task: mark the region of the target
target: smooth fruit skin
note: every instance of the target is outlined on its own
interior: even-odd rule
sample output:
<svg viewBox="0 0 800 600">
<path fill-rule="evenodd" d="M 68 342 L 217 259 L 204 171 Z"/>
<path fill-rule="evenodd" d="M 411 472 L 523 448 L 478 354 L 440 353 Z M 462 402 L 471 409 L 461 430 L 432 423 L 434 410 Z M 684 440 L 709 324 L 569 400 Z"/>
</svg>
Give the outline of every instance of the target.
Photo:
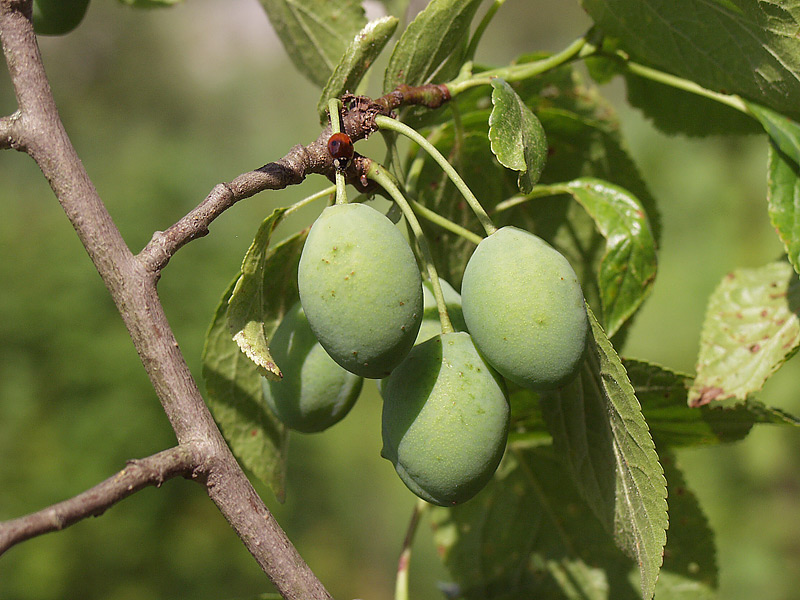
<svg viewBox="0 0 800 600">
<path fill-rule="evenodd" d="M 33 22 L 35 33 L 42 35 L 62 35 L 70 32 L 78 26 L 87 12 L 89 0 L 33 0 Z"/>
<path fill-rule="evenodd" d="M 281 381 L 262 379 L 264 399 L 274 414 L 291 429 L 305 433 L 311 433 L 325 430 L 345 417 L 356 401 L 361 391 L 363 379 L 345 370 L 332 360 L 318 342 L 308 324 L 299 301 L 287 312 L 270 341 L 270 353 L 284 375 Z"/>
<path fill-rule="evenodd" d="M 462 308 L 467 327 L 480 351 L 494 368 L 511 381 L 529 389 L 540 391 L 558 388 L 573 378 L 581 367 L 588 334 L 588 321 L 583 294 L 577 276 L 566 258 L 537 236 L 512 226 L 499 229 L 480 243 L 468 262 L 462 281 Z"/>
<path fill-rule="evenodd" d="M 302 305 L 312 330 L 321 344 L 335 361 L 350 372 L 369 378 L 383 378 L 404 359 L 413 344 L 420 326 L 423 310 L 421 277 L 412 251 L 397 227 L 381 213 L 363 204 L 342 204 L 325 208 L 310 230 L 298 266 L 298 286 Z"/>
<path fill-rule="evenodd" d="M 423 284 L 423 319 L 414 345 L 419 344 L 441 333 L 441 324 L 437 305 L 430 281 L 426 280 Z M 449 317 L 455 331 L 465 331 L 466 327 L 463 317 L 461 305 L 461 298 L 457 291 L 446 281 L 440 278 L 440 283 Z"/>
<path fill-rule="evenodd" d="M 444 506 L 459 504 L 472 497 L 488 483 L 501 460 L 507 441 L 509 421 L 509 406 L 504 382 L 479 354 L 470 336 L 464 332 L 440 334 L 415 347 L 406 358 L 383 383 L 381 390 L 384 400 L 382 419 L 383 448 L 381 454 L 393 463 L 398 474 L 407 487 L 418 496 L 429 502 Z"/>
</svg>

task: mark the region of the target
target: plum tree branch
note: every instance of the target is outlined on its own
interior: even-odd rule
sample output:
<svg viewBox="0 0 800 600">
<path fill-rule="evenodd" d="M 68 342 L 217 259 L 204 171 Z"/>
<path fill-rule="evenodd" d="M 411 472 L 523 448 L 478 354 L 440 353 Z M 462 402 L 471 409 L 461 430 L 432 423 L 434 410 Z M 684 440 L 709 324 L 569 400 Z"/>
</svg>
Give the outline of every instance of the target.
<svg viewBox="0 0 800 600">
<path fill-rule="evenodd" d="M 61 530 L 83 519 L 93 516 L 99 516 L 116 503 L 146 487 L 151 486 L 159 487 L 166 480 L 180 476 L 189 477 L 193 476 L 196 465 L 202 462 L 198 456 L 201 450 L 199 444 L 182 444 L 146 458 L 127 461 L 127 466 L 115 475 L 75 497 L 28 515 L 0 523 L 0 555 L 13 546 L 28 539 L 50 532 Z"/>
<path fill-rule="evenodd" d="M 14 147 L 28 153 L 42 171 L 115 302 L 141 360 L 180 444 L 200 444 L 202 463 L 195 465 L 195 472 L 213 501 L 284 598 L 292 600 L 328 600 L 332 598 L 304 561 L 253 488 L 230 451 L 205 404 L 172 332 L 157 293 L 158 274 L 148 264 L 131 253 L 92 183 L 63 127 L 52 95 L 30 19 L 32 0 L 0 0 L 0 39 L 18 103 L 14 137 L 5 147 Z"/>
<path fill-rule="evenodd" d="M 249 172 L 240 175 L 230 182 L 217 184 L 200 204 L 168 229 L 155 232 L 151 240 L 137 257 L 150 273 L 157 274 L 166 266 L 173 255 L 186 244 L 208 234 L 210 224 L 225 211 L 241 200 L 266 190 L 276 190 L 301 183 L 308 174 L 322 174 L 334 181 L 335 170 L 326 146 L 332 131 L 330 125 L 321 131 L 317 139 L 307 146 L 296 145 L 282 158 Z M 433 108 L 439 107 L 451 98 L 445 85 L 428 84 L 420 86 L 403 85 L 374 101 L 364 96 L 345 95 L 342 100 L 348 107 L 342 117 L 341 129 L 354 141 L 362 140 L 379 129 L 375 121 L 377 116 L 390 116 L 393 109 L 408 105 L 418 105 Z M 347 182 L 363 193 L 375 190 L 375 186 L 367 182 L 365 170 L 360 168 L 364 163 L 355 160 L 345 173 Z"/>
</svg>

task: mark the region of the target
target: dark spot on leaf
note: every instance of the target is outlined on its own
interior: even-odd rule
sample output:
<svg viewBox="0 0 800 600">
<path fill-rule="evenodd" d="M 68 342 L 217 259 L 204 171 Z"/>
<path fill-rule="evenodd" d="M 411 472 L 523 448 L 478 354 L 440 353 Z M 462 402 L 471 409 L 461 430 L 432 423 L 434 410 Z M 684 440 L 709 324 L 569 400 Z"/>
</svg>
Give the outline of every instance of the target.
<svg viewBox="0 0 800 600">
<path fill-rule="evenodd" d="M 705 405 L 725 394 L 725 390 L 723 388 L 716 386 L 709 386 L 701 389 L 700 396 L 691 402 L 690 407 L 697 407 Z"/>
<path fill-rule="evenodd" d="M 752 344 L 749 348 L 749 349 L 751 353 L 755 353 L 759 351 L 761 348 L 760 344 Z"/>
</svg>

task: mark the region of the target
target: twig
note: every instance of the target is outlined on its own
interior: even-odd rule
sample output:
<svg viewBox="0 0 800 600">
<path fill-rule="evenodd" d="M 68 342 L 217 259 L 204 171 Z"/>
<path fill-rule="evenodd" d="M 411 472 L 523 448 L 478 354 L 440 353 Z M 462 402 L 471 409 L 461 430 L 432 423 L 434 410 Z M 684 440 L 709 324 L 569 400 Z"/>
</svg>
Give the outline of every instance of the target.
<svg viewBox="0 0 800 600">
<path fill-rule="evenodd" d="M 0 555 L 13 546 L 28 539 L 47 533 L 60 530 L 91 516 L 99 516 L 113 505 L 136 492 L 148 486 L 159 487 L 166 480 L 180 476 L 191 477 L 196 465 L 202 462 L 199 456 L 199 447 L 195 444 L 186 444 L 177 446 L 146 458 L 128 461 L 127 466 L 115 475 L 86 491 L 72 498 L 31 514 L 11 520 L 0 522 Z"/>
<path fill-rule="evenodd" d="M 395 594 L 395 600 L 409 600 L 408 586 L 411 554 L 413 543 L 421 516 L 429 507 L 428 503 L 423 500 L 419 499 L 415 504 L 412 512 L 404 539 L 401 553 L 398 563 L 398 568 L 396 577 Z"/>
</svg>

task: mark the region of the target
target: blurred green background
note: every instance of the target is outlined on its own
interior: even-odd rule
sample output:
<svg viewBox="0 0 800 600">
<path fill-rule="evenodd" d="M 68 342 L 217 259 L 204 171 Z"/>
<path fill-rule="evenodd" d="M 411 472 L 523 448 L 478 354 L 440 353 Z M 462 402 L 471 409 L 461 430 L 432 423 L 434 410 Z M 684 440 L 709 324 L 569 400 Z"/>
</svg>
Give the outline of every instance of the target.
<svg viewBox="0 0 800 600">
<path fill-rule="evenodd" d="M 257 0 L 192 0 L 170 10 L 135 11 L 110 0 L 94 0 L 84 23 L 69 37 L 41 39 L 41 48 L 66 128 L 125 239 L 135 251 L 201 201 L 215 184 L 280 157 L 295 143 L 307 143 L 317 137 L 317 90 L 292 69 Z M 29 157 L 9 150 L 0 154 L 0 315 L 0 519 L 13 518 L 77 494 L 119 470 L 127 459 L 150 455 L 176 442 L 110 299 L 41 174 Z M 692 373 L 706 299 L 726 272 L 741 266 L 758 266 L 779 256 L 782 250 L 767 220 L 765 199 L 766 143 L 763 137 L 694 139 L 662 136 L 625 104 L 623 87 L 616 81 L 603 90 L 618 108 L 631 152 L 662 209 L 664 226 L 659 279 L 622 353 Z M 113 599 L 122 600 L 247 598 L 270 589 L 269 583 L 198 485 L 178 479 L 128 498 L 101 517 L 21 544 L 0 558 L 0 598 L 6 600 Z M 293 541 L 336 598 L 391 599 L 397 556 L 414 499 L 404 488 L 388 463 L 380 458 L 380 405 L 372 384 L 349 417 L 321 436 L 296 436 L 291 441 L 287 502 L 281 506 L 262 485 L 259 490 Z M 800 599 L 800 434 L 764 426 L 739 445 L 686 451 L 678 457 L 716 532 L 721 578 L 720 598 L 772 600 Z M 184 247 L 165 270 L 160 286 L 161 297 L 191 370 L 199 377 L 203 337 L 219 297 L 234 274 L 260 222 L 277 205 L 287 205 L 328 185 L 314 176 L 298 187 L 245 200 L 216 221 L 209 236 Z M 589 21 L 575 2 L 508 0 L 488 32 L 478 59 L 499 64 L 524 51 L 557 51 L 588 28 Z M 412 597 L 421 600 L 441 598 L 435 584 L 446 577 L 423 526 L 412 561 Z M 760 399 L 798 414 L 800 371 L 793 360 L 769 382 Z M 16 109 L 6 69 L 0 70 L 0 115 Z M 314 206 L 282 227 L 287 235 L 314 217 Z M 371 3 L 370 15 L 379 15 L 380 5 Z"/>
</svg>

